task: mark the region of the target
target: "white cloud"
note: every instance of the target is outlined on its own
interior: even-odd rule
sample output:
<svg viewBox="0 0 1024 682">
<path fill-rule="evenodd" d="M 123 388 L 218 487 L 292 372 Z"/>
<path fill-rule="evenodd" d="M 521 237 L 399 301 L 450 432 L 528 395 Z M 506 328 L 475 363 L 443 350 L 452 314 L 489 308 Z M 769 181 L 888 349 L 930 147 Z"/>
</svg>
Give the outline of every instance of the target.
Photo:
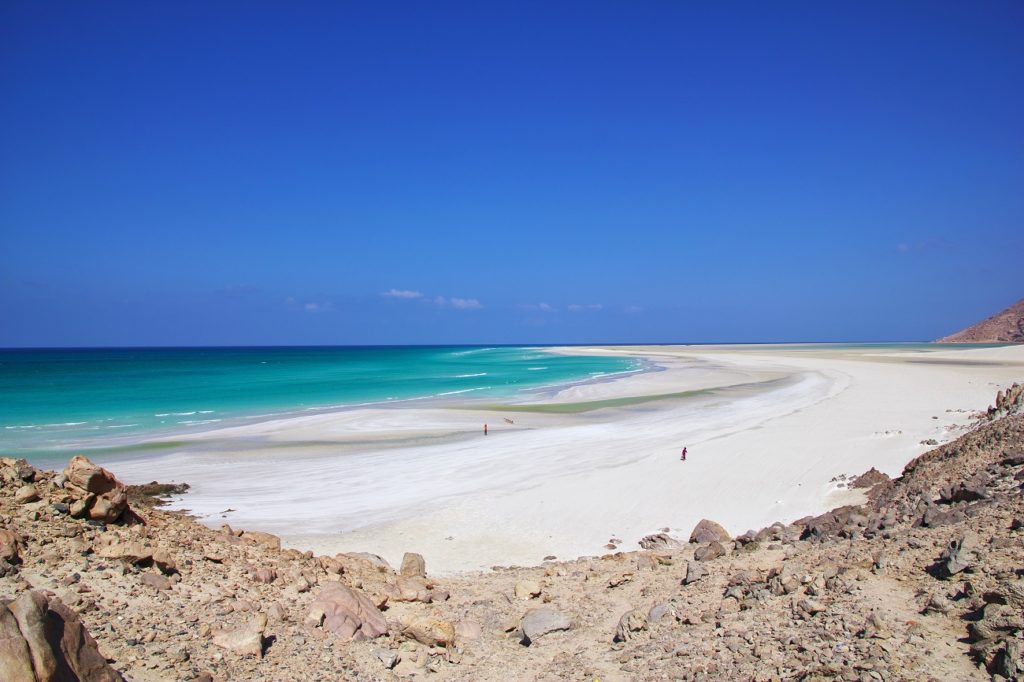
<svg viewBox="0 0 1024 682">
<path fill-rule="evenodd" d="M 599 303 L 594 304 L 571 304 L 566 307 L 571 312 L 599 311 L 603 309 L 603 305 Z"/>
<path fill-rule="evenodd" d="M 449 302 L 454 308 L 463 310 L 478 309 L 483 307 L 481 303 L 477 299 L 473 298 L 465 299 L 461 298 L 452 297 Z"/>
<path fill-rule="evenodd" d="M 319 302 L 308 302 L 303 305 L 303 311 L 310 313 L 318 313 L 330 311 L 333 307 L 331 303 L 327 302 L 323 303 Z"/>
<path fill-rule="evenodd" d="M 407 299 L 417 299 L 423 297 L 422 292 L 411 290 L 402 290 L 393 288 L 385 292 L 381 293 L 381 296 L 392 298 Z"/>
<path fill-rule="evenodd" d="M 643 311 L 643 307 L 636 305 L 628 305 L 623 308 L 623 312 L 629 314 L 634 314 L 639 313 Z"/>
</svg>

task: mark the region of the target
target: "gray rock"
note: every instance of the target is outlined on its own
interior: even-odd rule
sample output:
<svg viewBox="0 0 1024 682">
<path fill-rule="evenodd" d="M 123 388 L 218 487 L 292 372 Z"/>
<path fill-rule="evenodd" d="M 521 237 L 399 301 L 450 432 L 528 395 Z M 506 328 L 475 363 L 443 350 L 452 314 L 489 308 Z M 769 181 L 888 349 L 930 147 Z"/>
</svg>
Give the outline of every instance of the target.
<svg viewBox="0 0 1024 682">
<path fill-rule="evenodd" d="M 675 608 L 669 602 L 661 602 L 651 607 L 647 615 L 648 622 L 652 624 L 657 624 L 668 618 L 675 618 L 676 614 Z"/>
<path fill-rule="evenodd" d="M 381 648 L 373 649 L 373 655 L 389 670 L 394 668 L 398 662 L 399 658 L 398 652 Z"/>
<path fill-rule="evenodd" d="M 697 561 L 707 561 L 724 556 L 726 552 L 724 547 L 721 543 L 714 541 L 709 544 L 698 547 L 694 554 L 694 559 Z"/>
<path fill-rule="evenodd" d="M 541 637 L 552 632 L 568 630 L 573 625 L 570 617 L 554 608 L 549 606 L 530 610 L 523 616 L 520 625 L 523 635 L 522 644 L 529 645 Z"/>
<path fill-rule="evenodd" d="M 223 629 L 214 633 L 212 642 L 217 646 L 242 655 L 247 655 L 262 658 L 263 654 L 263 637 L 267 624 L 267 614 L 260 613 L 238 628 Z"/>
<path fill-rule="evenodd" d="M 640 540 L 638 544 L 644 549 L 650 550 L 665 551 L 682 548 L 683 543 L 665 533 L 659 533 L 646 536 Z"/>
<path fill-rule="evenodd" d="M 687 572 L 683 582 L 684 585 L 689 585 L 699 580 L 707 575 L 708 571 L 697 561 L 689 561 L 687 565 Z"/>
</svg>

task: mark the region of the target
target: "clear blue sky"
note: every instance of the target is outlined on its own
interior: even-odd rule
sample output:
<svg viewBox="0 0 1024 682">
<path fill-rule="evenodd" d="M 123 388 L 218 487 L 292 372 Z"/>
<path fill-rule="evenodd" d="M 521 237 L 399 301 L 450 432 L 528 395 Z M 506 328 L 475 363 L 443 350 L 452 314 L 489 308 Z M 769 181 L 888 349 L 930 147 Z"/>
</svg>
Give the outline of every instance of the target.
<svg viewBox="0 0 1024 682">
<path fill-rule="evenodd" d="M 927 340 L 972 323 L 1024 296 L 1024 4 L 1017 2 L 362 2 L 3 2 L 0 6 L 0 346 L 846 340 Z"/>
</svg>

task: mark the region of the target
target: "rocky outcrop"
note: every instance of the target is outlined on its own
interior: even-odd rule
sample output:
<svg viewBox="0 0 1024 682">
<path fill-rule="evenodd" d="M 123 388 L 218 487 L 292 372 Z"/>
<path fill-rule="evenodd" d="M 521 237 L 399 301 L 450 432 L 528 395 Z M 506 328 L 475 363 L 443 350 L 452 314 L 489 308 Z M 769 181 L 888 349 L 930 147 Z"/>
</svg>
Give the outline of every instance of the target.
<svg viewBox="0 0 1024 682">
<path fill-rule="evenodd" d="M 84 456 L 75 456 L 69 463 L 63 472 L 64 481 L 63 488 L 73 496 L 70 505 L 71 515 L 77 518 L 85 518 L 106 523 L 134 520 L 134 515 L 130 512 L 126 487 L 111 472 L 94 464 Z"/>
<path fill-rule="evenodd" d="M 938 343 L 1024 343 L 1024 299 L 1016 303 L 977 324 L 945 337 L 938 339 Z"/>
<path fill-rule="evenodd" d="M 375 638 L 385 634 L 388 629 L 387 623 L 382 613 L 365 594 L 339 583 L 327 583 L 320 591 L 312 603 L 306 620 L 307 624 L 317 627 L 321 627 L 344 641 L 360 641 Z"/>
<path fill-rule="evenodd" d="M 0 678 L 6 682 L 45 682 L 78 680 L 82 682 L 123 682 L 123 677 L 108 664 L 76 613 L 68 608 L 57 598 L 47 596 L 40 591 L 23 591 L 14 601 L 0 600 Z"/>
</svg>

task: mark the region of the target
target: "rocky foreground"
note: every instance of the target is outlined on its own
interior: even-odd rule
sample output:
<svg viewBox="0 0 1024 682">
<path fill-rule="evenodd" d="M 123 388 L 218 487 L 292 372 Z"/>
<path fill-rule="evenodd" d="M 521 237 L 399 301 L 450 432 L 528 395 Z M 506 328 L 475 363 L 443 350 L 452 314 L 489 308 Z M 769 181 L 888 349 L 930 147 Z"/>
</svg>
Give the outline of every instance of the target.
<svg viewBox="0 0 1024 682">
<path fill-rule="evenodd" d="M 341 554 L 329 557 L 280 548 L 278 537 L 254 531 L 208 529 L 187 516 L 158 509 L 148 490 L 126 488 L 112 474 L 77 456 L 62 473 L 39 471 L 20 460 L 0 460 L 0 680 L 397 680 L 785 680 L 1023 680 L 1024 580 L 1024 396 L 1017 386 L 1007 391 L 969 433 L 916 459 L 896 481 L 871 471 L 855 483 L 869 490 L 867 503 L 733 537 L 712 521 L 702 521 L 686 542 L 660 532 L 639 540 L 642 550 L 443 579 L 431 579 L 421 556 L 409 553 L 397 571 L 373 554 Z"/>
</svg>

